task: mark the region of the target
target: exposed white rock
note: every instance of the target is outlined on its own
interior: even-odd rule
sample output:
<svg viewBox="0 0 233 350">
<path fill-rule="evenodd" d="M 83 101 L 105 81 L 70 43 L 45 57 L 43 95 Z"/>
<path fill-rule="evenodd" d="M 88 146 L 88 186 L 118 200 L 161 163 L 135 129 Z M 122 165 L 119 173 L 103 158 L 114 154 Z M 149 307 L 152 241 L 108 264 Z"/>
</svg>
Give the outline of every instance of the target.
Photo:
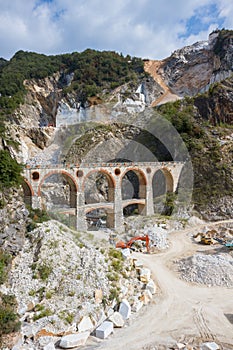
<svg viewBox="0 0 233 350">
<path fill-rule="evenodd" d="M 121 303 L 120 302 L 119 312 L 122 316 L 124 320 L 128 319 L 130 317 L 131 313 L 131 307 L 129 303 L 126 299 L 123 299 Z"/>
<path fill-rule="evenodd" d="M 124 320 L 122 316 L 119 312 L 115 312 L 109 317 L 109 321 L 111 321 L 113 323 L 114 327 L 119 328 L 123 327 L 124 325 Z"/>
<path fill-rule="evenodd" d="M 82 332 L 84 333 L 73 334 L 67 335 L 62 337 L 60 342 L 59 345 L 62 348 L 67 349 L 77 347 L 85 344 L 90 334 L 89 332 Z"/>
<path fill-rule="evenodd" d="M 144 290 L 142 294 L 141 301 L 142 301 L 144 305 L 146 305 L 150 302 L 153 297 L 150 291 L 149 290 L 145 290 L 145 292 Z"/>
<path fill-rule="evenodd" d="M 146 285 L 146 290 L 148 290 L 152 293 L 150 294 L 155 294 L 156 292 L 156 286 L 153 280 L 150 280 Z"/>
<path fill-rule="evenodd" d="M 129 248 L 125 248 L 127 249 L 122 249 L 121 252 L 124 259 L 129 259 L 131 255 L 131 252 Z"/>
<path fill-rule="evenodd" d="M 49 343 L 43 347 L 43 350 L 55 350 L 55 347 L 53 342 L 51 342 Z"/>
<path fill-rule="evenodd" d="M 144 303 L 140 300 L 137 300 L 137 302 L 136 300 L 132 306 L 132 312 L 137 312 L 142 308 L 143 304 Z"/>
<path fill-rule="evenodd" d="M 139 269 L 143 267 L 143 264 L 140 260 L 134 259 L 134 267 L 137 269 Z"/>
<path fill-rule="evenodd" d="M 91 317 L 85 316 L 84 316 L 81 321 L 78 325 L 78 331 L 80 332 L 84 332 L 90 330 L 94 329 L 93 328 L 93 324 L 90 318 Z"/>
<path fill-rule="evenodd" d="M 205 342 L 207 343 L 203 343 L 200 348 L 202 349 L 200 350 L 218 350 L 221 348 L 214 342 Z"/>
<path fill-rule="evenodd" d="M 96 330 L 96 337 L 102 339 L 104 339 L 108 337 L 113 331 L 113 323 L 109 321 L 104 321 Z"/>
<path fill-rule="evenodd" d="M 150 281 L 151 275 L 151 271 L 147 268 L 141 268 L 139 271 L 140 277 L 140 281 L 144 283 L 148 283 Z"/>
</svg>

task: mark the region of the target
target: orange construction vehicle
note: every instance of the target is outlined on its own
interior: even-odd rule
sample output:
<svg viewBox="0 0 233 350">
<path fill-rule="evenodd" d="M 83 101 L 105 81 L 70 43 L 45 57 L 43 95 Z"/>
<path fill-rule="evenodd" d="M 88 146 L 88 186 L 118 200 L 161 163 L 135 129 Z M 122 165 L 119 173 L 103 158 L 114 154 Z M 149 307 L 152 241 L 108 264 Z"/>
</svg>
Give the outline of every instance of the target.
<svg viewBox="0 0 233 350">
<path fill-rule="evenodd" d="M 122 241 L 117 242 L 116 244 L 116 248 L 123 248 L 121 249 L 131 248 L 131 247 L 134 242 L 139 240 L 147 242 L 146 243 L 146 247 L 148 254 L 150 251 L 149 240 L 149 236 L 147 235 L 143 236 L 137 236 L 132 238 L 127 242 L 126 243 Z"/>
</svg>

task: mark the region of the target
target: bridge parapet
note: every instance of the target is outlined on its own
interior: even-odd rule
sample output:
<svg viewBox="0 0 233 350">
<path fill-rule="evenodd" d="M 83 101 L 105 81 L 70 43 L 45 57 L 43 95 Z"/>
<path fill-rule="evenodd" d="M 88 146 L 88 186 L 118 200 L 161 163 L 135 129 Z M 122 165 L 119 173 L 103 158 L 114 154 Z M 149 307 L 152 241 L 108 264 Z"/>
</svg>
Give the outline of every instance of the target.
<svg viewBox="0 0 233 350">
<path fill-rule="evenodd" d="M 128 167 L 147 167 L 145 166 L 160 167 L 164 166 L 169 167 L 179 165 L 183 165 L 186 163 L 182 161 L 165 161 L 163 162 L 116 162 L 118 163 L 112 162 L 107 162 L 85 163 L 86 162 L 78 163 L 69 163 L 63 164 L 65 163 L 49 164 L 45 165 L 39 164 L 35 166 L 32 166 L 28 164 L 26 164 L 25 169 L 31 170 L 44 169 L 64 169 L 62 170 L 69 169 L 75 169 L 86 168 L 88 169 L 105 167 L 104 168 Z"/>
</svg>

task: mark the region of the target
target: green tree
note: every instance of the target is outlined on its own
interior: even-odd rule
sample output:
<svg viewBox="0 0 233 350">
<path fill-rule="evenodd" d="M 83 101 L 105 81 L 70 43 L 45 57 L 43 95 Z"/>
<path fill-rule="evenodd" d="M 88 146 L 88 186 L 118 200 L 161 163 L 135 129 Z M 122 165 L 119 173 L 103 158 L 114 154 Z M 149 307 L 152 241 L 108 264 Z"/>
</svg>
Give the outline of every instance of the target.
<svg viewBox="0 0 233 350">
<path fill-rule="evenodd" d="M 4 150 L 0 150 L 0 189 L 9 188 L 15 186 L 19 186 L 22 182 L 22 178 L 21 174 L 22 170 L 22 165 L 18 164 L 16 160 L 11 157 L 8 151 Z"/>
</svg>

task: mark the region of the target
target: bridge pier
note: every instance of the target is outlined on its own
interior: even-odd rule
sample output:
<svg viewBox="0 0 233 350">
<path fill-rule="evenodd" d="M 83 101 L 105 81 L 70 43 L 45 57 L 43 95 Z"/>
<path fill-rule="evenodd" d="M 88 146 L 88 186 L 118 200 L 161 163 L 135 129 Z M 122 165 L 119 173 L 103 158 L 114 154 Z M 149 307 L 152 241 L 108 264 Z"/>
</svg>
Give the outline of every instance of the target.
<svg viewBox="0 0 233 350">
<path fill-rule="evenodd" d="M 75 210 L 76 220 L 76 229 L 82 231 L 84 230 L 85 232 L 87 229 L 87 224 L 85 210 L 85 196 L 84 192 L 77 192 L 76 211 Z"/>
<path fill-rule="evenodd" d="M 154 214 L 153 196 L 153 194 L 152 181 L 148 182 L 146 188 L 146 198 L 144 210 L 142 213 L 142 215 L 144 215 L 149 216 Z"/>
<path fill-rule="evenodd" d="M 119 178 L 117 178 L 116 181 L 114 192 L 114 207 L 112 215 L 110 217 L 112 216 L 112 225 L 109 227 L 112 227 L 119 232 L 123 232 L 124 230 L 124 223 L 123 210 L 122 199 L 121 182 Z"/>
</svg>

